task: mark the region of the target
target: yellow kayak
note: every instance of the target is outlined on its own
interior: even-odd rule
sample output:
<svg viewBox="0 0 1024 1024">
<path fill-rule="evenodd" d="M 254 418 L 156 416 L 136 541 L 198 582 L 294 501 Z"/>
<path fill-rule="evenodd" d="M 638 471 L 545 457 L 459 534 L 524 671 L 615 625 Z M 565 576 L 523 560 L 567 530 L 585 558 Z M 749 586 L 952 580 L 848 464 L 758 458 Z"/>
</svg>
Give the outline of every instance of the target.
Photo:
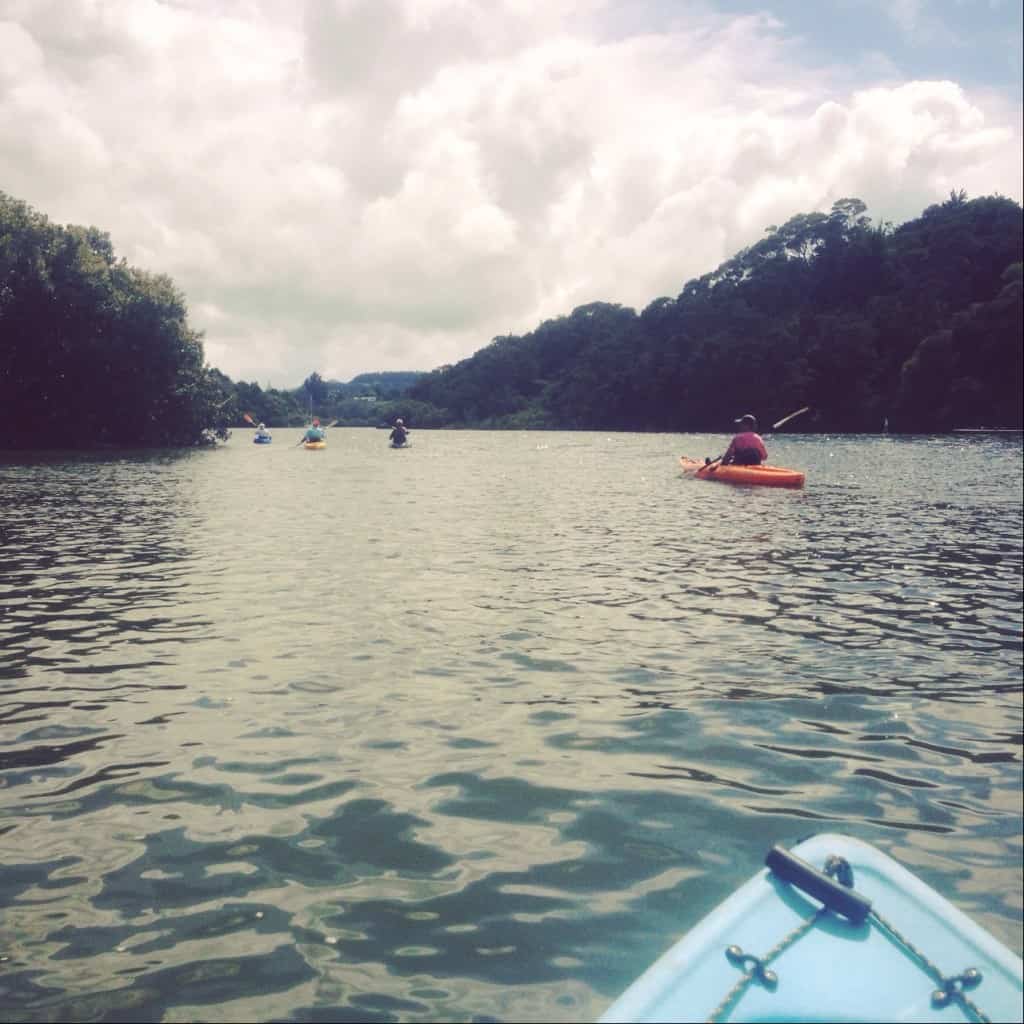
<svg viewBox="0 0 1024 1024">
<path fill-rule="evenodd" d="M 303 447 L 308 450 L 318 450 L 326 448 L 326 440 L 320 440 L 318 441 L 307 441 L 303 442 Z"/>
</svg>

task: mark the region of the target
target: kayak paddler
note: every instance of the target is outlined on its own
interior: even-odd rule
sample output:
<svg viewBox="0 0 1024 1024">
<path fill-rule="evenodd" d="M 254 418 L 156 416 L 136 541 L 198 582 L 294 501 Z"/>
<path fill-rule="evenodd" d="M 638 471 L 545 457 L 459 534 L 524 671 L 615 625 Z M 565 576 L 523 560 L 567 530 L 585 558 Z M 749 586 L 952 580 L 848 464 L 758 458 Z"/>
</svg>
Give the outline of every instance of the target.
<svg viewBox="0 0 1024 1024">
<path fill-rule="evenodd" d="M 256 430 L 256 436 L 262 438 L 271 436 L 264 423 L 260 422 Z"/>
<path fill-rule="evenodd" d="M 306 431 L 303 437 L 303 442 L 320 441 L 324 439 L 324 430 L 320 427 L 320 422 L 318 418 L 314 418 L 311 425 Z"/>
<path fill-rule="evenodd" d="M 725 465 L 733 464 L 740 465 L 759 465 L 767 460 L 767 451 L 763 440 L 757 432 L 758 427 L 756 417 L 748 412 L 734 421 L 740 427 L 740 431 L 733 437 L 727 450 L 718 460 L 706 460 L 708 464 L 713 461 Z"/>
<path fill-rule="evenodd" d="M 397 447 L 403 446 L 407 440 L 408 431 L 403 422 L 403 418 L 397 418 L 393 429 L 389 437 L 390 442 Z"/>
</svg>

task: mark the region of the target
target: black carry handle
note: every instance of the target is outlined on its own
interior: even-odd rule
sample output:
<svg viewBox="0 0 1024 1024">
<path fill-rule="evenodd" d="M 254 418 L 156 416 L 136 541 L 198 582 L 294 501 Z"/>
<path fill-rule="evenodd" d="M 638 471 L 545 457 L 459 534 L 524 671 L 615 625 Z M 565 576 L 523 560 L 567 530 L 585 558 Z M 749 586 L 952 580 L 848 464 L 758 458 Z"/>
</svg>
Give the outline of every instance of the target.
<svg viewBox="0 0 1024 1024">
<path fill-rule="evenodd" d="M 807 893 L 854 924 L 861 924 L 871 912 L 871 901 L 854 890 L 843 886 L 779 845 L 774 845 L 765 857 L 765 865 L 781 879 L 790 883 Z"/>
</svg>

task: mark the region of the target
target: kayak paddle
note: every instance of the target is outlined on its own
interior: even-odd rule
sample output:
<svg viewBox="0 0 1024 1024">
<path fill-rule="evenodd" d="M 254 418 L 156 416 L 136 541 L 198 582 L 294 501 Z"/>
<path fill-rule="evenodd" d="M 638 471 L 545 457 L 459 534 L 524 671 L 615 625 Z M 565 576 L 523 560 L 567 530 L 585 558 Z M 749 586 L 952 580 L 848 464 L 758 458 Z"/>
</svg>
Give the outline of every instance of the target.
<svg viewBox="0 0 1024 1024">
<path fill-rule="evenodd" d="M 771 429 L 775 430 L 791 420 L 809 411 L 811 407 L 807 406 L 800 409 L 786 416 L 772 425 Z"/>
</svg>

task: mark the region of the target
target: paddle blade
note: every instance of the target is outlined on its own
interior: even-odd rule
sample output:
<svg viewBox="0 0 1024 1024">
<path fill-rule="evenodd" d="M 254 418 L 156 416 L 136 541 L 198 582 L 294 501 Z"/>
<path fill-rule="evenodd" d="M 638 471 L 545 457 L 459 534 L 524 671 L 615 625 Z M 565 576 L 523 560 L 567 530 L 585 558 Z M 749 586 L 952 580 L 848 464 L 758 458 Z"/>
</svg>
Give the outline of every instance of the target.
<svg viewBox="0 0 1024 1024">
<path fill-rule="evenodd" d="M 255 420 L 247 413 L 243 413 L 243 419 L 248 423 L 255 427 L 257 424 Z"/>
<path fill-rule="evenodd" d="M 809 411 L 811 407 L 804 407 L 786 416 L 772 425 L 773 430 L 777 429 L 781 426 L 793 419 Z"/>
</svg>

